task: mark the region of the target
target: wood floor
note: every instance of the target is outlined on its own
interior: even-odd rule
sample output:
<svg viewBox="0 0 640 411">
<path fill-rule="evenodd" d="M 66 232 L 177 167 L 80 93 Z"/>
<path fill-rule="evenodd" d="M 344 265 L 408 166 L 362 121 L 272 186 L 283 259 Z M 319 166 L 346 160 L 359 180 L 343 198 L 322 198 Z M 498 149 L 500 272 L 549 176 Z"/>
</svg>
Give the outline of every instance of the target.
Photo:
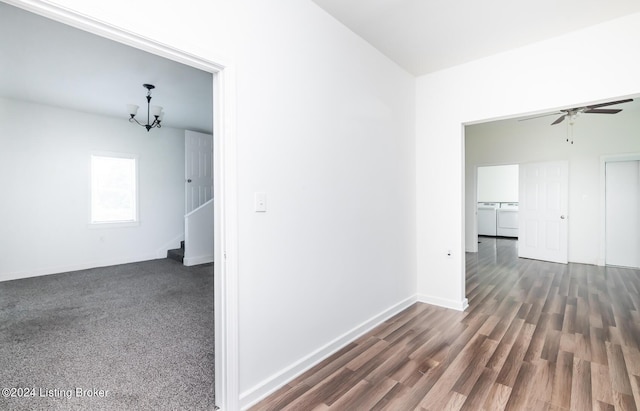
<svg viewBox="0 0 640 411">
<path fill-rule="evenodd" d="M 418 303 L 358 339 L 255 406 L 251 410 L 529 410 L 638 410 L 640 398 L 640 270 L 572 264 L 564 265 L 517 258 L 516 240 L 481 238 L 480 253 L 467 255 L 467 277 L 466 290 L 470 306 L 464 313 Z"/>
</svg>

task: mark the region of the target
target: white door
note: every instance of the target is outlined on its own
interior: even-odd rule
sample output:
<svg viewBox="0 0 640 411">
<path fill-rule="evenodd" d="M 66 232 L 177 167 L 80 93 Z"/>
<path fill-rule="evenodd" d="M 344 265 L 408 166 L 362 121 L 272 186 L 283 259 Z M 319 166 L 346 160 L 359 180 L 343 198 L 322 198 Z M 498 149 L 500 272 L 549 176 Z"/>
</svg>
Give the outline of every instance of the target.
<svg viewBox="0 0 640 411">
<path fill-rule="evenodd" d="M 212 160 L 213 152 L 213 136 L 211 135 L 187 130 L 185 133 L 185 182 L 186 186 L 185 193 L 186 198 L 185 209 L 186 215 L 211 199 L 213 194 L 213 164 Z"/>
<path fill-rule="evenodd" d="M 620 161 L 618 162 L 607 162 L 605 170 L 605 182 L 606 192 L 605 196 L 606 252 L 606 264 L 611 265 L 640 268 L 640 161 Z"/>
<path fill-rule="evenodd" d="M 568 260 L 568 162 L 564 161 L 522 164 L 520 170 L 519 239 L 518 245 L 519 257 L 529 258 L 566 264 Z"/>
</svg>

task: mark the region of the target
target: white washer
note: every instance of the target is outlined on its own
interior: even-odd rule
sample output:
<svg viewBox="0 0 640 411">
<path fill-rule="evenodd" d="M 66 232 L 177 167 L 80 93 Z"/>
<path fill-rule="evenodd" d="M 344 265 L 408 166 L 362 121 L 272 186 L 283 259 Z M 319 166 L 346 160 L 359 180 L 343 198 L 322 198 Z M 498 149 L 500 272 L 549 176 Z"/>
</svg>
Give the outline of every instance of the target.
<svg viewBox="0 0 640 411">
<path fill-rule="evenodd" d="M 499 207 L 499 203 L 483 202 L 478 203 L 477 210 L 478 235 L 492 236 L 496 236 L 496 211 Z"/>
<path fill-rule="evenodd" d="M 496 232 L 498 236 L 511 237 L 518 237 L 518 203 L 500 203 L 500 208 L 497 209 L 497 225 Z"/>
</svg>

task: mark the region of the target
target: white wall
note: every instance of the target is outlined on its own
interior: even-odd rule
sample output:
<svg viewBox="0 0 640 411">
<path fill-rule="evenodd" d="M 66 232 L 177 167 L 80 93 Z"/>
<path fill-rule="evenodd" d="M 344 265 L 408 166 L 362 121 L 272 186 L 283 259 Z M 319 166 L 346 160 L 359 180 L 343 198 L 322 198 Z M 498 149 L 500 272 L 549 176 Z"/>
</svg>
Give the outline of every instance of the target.
<svg viewBox="0 0 640 411">
<path fill-rule="evenodd" d="M 567 143 L 567 122 L 552 126 L 550 124 L 557 116 L 525 121 L 508 120 L 474 125 L 466 127 L 466 215 L 473 219 L 473 172 L 477 165 L 495 162 L 515 162 L 519 163 L 543 161 L 569 160 L 569 261 L 591 264 L 597 264 L 601 237 L 601 195 L 600 156 L 627 153 L 640 153 L 640 114 L 637 105 L 622 104 L 616 107 L 624 110 L 616 115 L 590 114 L 581 115 L 573 125 L 574 144 Z M 467 250 L 473 246 L 473 223 L 470 219 L 466 225 Z"/>
<path fill-rule="evenodd" d="M 126 121 L 126 117 L 115 119 L 6 99 L 0 99 L 0 174 L 3 195 L 0 204 L 2 223 L 0 270 L 0 281 L 86 268 L 158 258 L 169 248 L 176 248 L 183 233 L 184 197 L 184 131 L 164 127 L 148 133 L 141 127 L 135 127 Z M 121 152 L 139 155 L 139 225 L 134 227 L 110 228 L 89 228 L 90 154 L 96 152 Z"/>
<path fill-rule="evenodd" d="M 519 168 L 516 163 L 511 165 L 489 166 L 483 166 L 477 167 L 477 190 L 475 191 L 478 202 L 518 202 L 519 194 L 519 184 L 518 180 L 519 174 Z M 473 201 L 473 192 L 472 195 L 468 196 L 467 200 Z M 499 145 L 492 150 L 500 150 Z M 468 138 L 468 128 L 466 135 Z M 474 180 L 470 180 L 472 185 Z"/>
<path fill-rule="evenodd" d="M 640 13 L 560 37 L 417 78 L 417 210 L 418 291 L 421 296 L 434 297 L 460 305 L 464 305 L 464 220 L 464 161 L 463 124 L 515 115 L 542 111 L 640 93 L 640 84 L 637 80 L 640 64 L 637 53 L 640 42 Z M 458 251 L 451 260 L 447 258 L 445 251 L 450 248 Z"/>
<path fill-rule="evenodd" d="M 211 60 L 234 67 L 237 89 L 235 93 L 239 218 L 239 327 L 240 389 L 243 406 L 254 401 L 382 318 L 414 300 L 416 288 L 415 253 L 415 172 L 414 139 L 415 79 L 308 0 L 237 0 L 164 2 L 162 8 L 151 0 L 94 3 L 76 0 L 57 0 L 60 5 Z M 267 213 L 253 213 L 255 191 L 267 192 Z"/>
<path fill-rule="evenodd" d="M 243 35 L 245 51 L 238 61 L 239 134 L 240 226 L 242 263 L 240 299 L 241 331 L 241 387 L 259 392 L 262 385 L 270 387 L 270 377 L 282 381 L 276 373 L 310 355 L 331 342 L 415 293 L 413 115 L 414 79 L 308 1 L 285 1 L 276 6 L 271 2 L 255 2 L 250 12 L 244 13 Z M 267 213 L 253 213 L 253 192 L 267 192 Z"/>
</svg>

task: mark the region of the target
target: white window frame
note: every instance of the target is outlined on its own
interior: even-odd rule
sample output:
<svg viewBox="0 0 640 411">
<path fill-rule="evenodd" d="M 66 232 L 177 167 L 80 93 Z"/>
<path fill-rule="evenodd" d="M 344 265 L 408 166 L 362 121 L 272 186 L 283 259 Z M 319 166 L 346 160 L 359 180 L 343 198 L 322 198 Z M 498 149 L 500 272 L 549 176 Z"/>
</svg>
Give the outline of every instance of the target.
<svg viewBox="0 0 640 411">
<path fill-rule="evenodd" d="M 128 227 L 139 226 L 139 157 L 137 154 L 108 152 L 91 152 L 89 159 L 89 202 L 88 219 L 90 228 L 105 228 Z M 132 220 L 118 220 L 94 221 L 93 216 L 94 173 L 93 170 L 93 161 L 94 157 L 129 159 L 134 161 L 134 182 L 135 186 L 134 191 L 134 207 L 133 214 L 134 216 Z"/>
</svg>

